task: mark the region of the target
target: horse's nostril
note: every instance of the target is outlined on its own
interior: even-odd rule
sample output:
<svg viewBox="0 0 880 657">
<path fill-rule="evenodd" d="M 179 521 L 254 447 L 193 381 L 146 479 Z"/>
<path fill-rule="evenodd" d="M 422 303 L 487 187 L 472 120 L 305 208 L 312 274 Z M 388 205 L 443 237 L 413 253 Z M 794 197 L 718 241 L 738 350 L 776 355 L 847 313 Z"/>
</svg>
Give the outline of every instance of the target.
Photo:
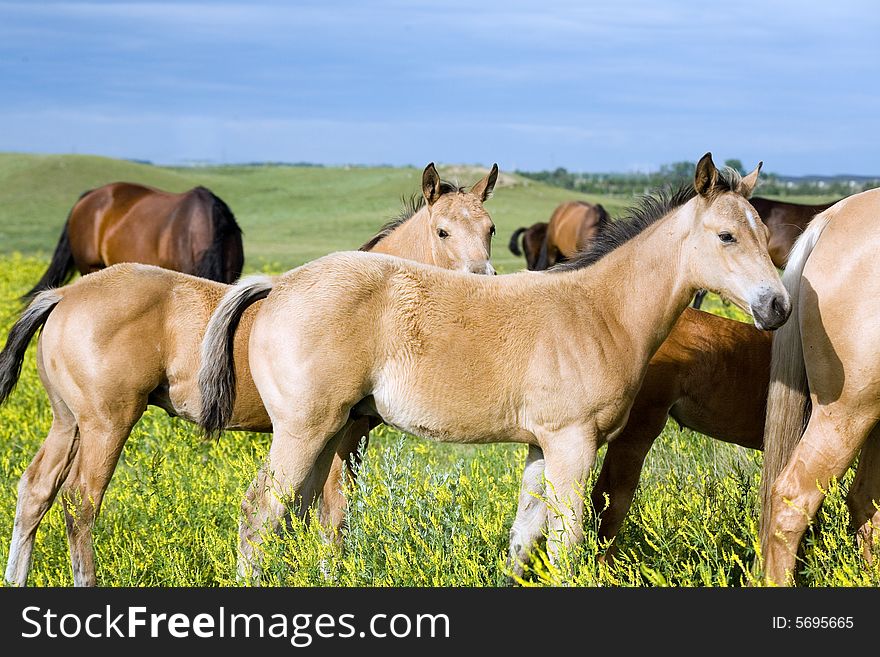
<svg viewBox="0 0 880 657">
<path fill-rule="evenodd" d="M 784 305 L 780 297 L 777 296 L 773 298 L 771 305 L 771 309 L 777 314 L 781 315 L 785 313 Z"/>
</svg>

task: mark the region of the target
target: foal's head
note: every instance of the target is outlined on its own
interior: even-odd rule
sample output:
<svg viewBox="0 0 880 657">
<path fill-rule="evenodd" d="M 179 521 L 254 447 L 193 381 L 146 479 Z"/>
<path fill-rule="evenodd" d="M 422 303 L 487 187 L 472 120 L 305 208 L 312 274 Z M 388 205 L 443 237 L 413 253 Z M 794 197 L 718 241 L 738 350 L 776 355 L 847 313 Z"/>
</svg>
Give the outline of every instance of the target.
<svg viewBox="0 0 880 657">
<path fill-rule="evenodd" d="M 747 200 L 757 183 L 761 163 L 749 174 L 741 178 L 733 174 L 722 176 L 714 164 L 708 152 L 696 166 L 694 185 L 696 195 L 691 205 L 693 209 L 693 227 L 683 247 L 690 250 L 695 279 L 705 288 L 718 292 L 751 313 L 758 329 L 776 329 L 786 321 L 792 308 L 789 297 L 768 254 L 768 231 L 755 210 Z"/>
<path fill-rule="evenodd" d="M 425 220 L 434 266 L 480 274 L 496 274 L 490 262 L 492 237 L 495 233 L 495 225 L 483 204 L 490 194 L 497 180 L 498 168 L 495 163 L 487 176 L 472 186 L 469 191 L 458 190 L 453 192 L 442 193 L 441 180 L 432 162 L 424 171 L 422 181 L 422 190 L 425 200 Z"/>
</svg>

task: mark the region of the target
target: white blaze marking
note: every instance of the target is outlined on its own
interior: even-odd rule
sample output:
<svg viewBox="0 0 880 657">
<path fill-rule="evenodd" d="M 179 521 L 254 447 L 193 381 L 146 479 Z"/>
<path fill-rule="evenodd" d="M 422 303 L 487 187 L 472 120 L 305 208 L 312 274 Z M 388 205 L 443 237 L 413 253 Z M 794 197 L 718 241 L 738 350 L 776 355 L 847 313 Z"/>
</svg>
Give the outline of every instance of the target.
<svg viewBox="0 0 880 657">
<path fill-rule="evenodd" d="M 753 229 L 757 230 L 757 226 L 754 215 L 752 211 L 746 208 L 745 213 L 747 218 L 750 224 Z"/>
</svg>

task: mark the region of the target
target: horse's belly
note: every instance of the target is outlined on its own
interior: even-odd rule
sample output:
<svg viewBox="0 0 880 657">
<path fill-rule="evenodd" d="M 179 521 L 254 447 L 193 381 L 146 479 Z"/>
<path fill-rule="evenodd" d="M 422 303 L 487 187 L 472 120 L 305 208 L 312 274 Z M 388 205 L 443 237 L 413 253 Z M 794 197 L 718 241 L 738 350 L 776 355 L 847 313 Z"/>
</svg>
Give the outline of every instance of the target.
<svg viewBox="0 0 880 657">
<path fill-rule="evenodd" d="M 374 388 L 373 395 L 376 411 L 385 423 L 403 431 L 428 439 L 440 442 L 473 443 L 504 442 L 530 442 L 530 438 L 517 425 L 515 420 L 493 405 L 476 407 L 453 398 L 445 398 L 435 390 L 422 388 L 403 378 L 397 380 L 387 379 Z"/>
</svg>

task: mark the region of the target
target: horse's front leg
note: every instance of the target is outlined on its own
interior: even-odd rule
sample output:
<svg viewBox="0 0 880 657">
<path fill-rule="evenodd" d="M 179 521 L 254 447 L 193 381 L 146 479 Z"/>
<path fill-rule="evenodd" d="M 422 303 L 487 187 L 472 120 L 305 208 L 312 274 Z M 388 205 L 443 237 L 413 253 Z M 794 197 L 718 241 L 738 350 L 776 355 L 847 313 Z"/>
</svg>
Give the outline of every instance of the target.
<svg viewBox="0 0 880 657">
<path fill-rule="evenodd" d="M 512 578 L 522 577 L 524 569 L 530 558 L 532 550 L 542 537 L 547 524 L 547 514 L 544 499 L 544 470 L 545 464 L 543 452 L 539 447 L 530 445 L 523 474 L 516 517 L 511 528 L 508 561 L 507 565 Z"/>
<path fill-rule="evenodd" d="M 583 541 L 583 521 L 586 493 L 585 488 L 591 468 L 595 461 L 598 442 L 598 433 L 595 426 L 576 425 L 540 437 L 545 459 L 545 480 L 547 504 L 547 546 L 549 559 L 555 565 L 558 561 L 560 552 Z"/>
</svg>

